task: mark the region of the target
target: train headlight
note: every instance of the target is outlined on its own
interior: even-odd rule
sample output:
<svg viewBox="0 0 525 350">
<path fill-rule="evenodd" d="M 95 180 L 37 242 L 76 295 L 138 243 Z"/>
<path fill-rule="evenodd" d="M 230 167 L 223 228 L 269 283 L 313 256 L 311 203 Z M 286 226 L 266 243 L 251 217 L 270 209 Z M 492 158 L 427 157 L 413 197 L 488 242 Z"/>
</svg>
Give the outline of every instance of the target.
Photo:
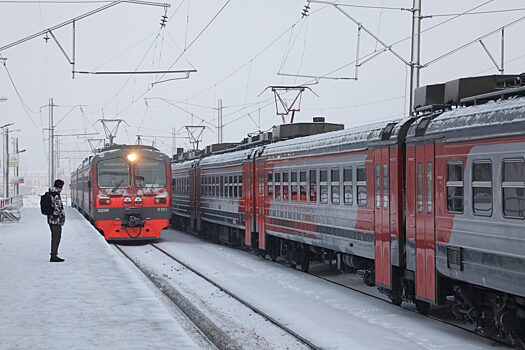
<svg viewBox="0 0 525 350">
<path fill-rule="evenodd" d="M 166 197 L 156 197 L 154 203 L 157 204 L 166 204 Z"/>
<path fill-rule="evenodd" d="M 137 158 L 138 158 L 136 153 L 131 153 L 127 155 L 127 157 L 128 161 L 133 162 L 137 160 Z"/>
<path fill-rule="evenodd" d="M 130 205 L 132 202 L 131 198 L 130 197 L 126 197 L 124 200 L 124 204 L 126 205 Z"/>
<path fill-rule="evenodd" d="M 142 199 L 140 197 L 136 197 L 134 202 L 136 203 L 134 204 L 142 204 Z"/>
<path fill-rule="evenodd" d="M 110 205 L 111 203 L 111 199 L 109 198 L 99 198 L 99 204 L 102 205 Z"/>
</svg>

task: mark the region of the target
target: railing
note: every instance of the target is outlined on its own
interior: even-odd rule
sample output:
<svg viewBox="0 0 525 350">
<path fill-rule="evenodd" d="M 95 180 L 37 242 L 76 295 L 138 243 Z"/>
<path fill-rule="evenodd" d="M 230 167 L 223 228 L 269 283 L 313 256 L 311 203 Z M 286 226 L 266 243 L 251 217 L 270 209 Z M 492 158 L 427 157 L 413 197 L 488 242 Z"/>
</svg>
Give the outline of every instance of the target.
<svg viewBox="0 0 525 350">
<path fill-rule="evenodd" d="M 23 196 L 15 196 L 4 199 L 0 200 L 0 222 L 17 222 L 21 219 L 20 210 L 23 205 Z"/>
</svg>

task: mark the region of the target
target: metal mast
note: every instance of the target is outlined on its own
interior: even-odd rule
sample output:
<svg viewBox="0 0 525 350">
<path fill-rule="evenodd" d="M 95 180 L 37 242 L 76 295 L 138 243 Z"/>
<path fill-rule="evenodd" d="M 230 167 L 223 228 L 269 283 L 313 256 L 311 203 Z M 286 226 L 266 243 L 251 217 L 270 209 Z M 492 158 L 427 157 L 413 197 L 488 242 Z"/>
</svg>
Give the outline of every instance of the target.
<svg viewBox="0 0 525 350">
<path fill-rule="evenodd" d="M 410 108 L 410 114 L 414 114 L 414 101 L 415 89 L 419 87 L 420 81 L 420 45 L 421 23 L 421 0 L 413 0 L 413 6 L 412 11 L 413 15 L 412 22 L 412 33 L 411 56 L 411 60 L 410 65 L 411 69 L 410 86 L 410 100 L 409 104 Z"/>
<path fill-rule="evenodd" d="M 222 111 L 223 113 L 222 99 L 218 99 L 218 108 L 217 106 L 218 112 L 218 139 L 217 141 L 219 144 L 223 142 L 223 121 Z"/>
<path fill-rule="evenodd" d="M 50 98 L 49 101 L 49 168 L 48 172 L 49 178 L 49 182 L 50 188 L 53 184 L 55 179 L 55 167 L 54 138 L 54 130 L 53 111 L 54 107 L 53 98 Z"/>
</svg>

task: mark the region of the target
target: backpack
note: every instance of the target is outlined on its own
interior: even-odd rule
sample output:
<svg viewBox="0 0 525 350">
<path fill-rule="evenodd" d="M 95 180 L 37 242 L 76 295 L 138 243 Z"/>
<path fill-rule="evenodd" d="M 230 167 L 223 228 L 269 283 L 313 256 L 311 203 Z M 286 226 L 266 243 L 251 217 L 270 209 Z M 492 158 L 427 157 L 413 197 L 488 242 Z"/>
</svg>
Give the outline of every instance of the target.
<svg viewBox="0 0 525 350">
<path fill-rule="evenodd" d="M 40 201 L 40 205 L 41 213 L 44 215 L 52 215 L 54 211 L 54 209 L 52 205 L 52 201 L 51 196 L 49 192 L 46 192 L 45 194 L 41 196 Z"/>
</svg>

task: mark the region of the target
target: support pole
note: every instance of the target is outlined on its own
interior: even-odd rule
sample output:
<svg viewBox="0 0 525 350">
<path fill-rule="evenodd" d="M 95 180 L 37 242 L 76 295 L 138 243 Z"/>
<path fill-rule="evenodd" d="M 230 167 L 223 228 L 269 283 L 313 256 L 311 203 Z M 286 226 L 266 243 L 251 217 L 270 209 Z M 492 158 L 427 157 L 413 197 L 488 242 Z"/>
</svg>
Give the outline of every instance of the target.
<svg viewBox="0 0 525 350">
<path fill-rule="evenodd" d="M 19 172 L 19 168 L 20 156 L 19 151 L 18 138 L 15 138 L 14 141 L 14 153 L 15 153 L 17 158 L 16 161 L 17 161 L 15 169 L 15 175 L 17 179 L 17 183 L 14 186 L 14 195 L 19 195 L 19 186 L 18 182 Z"/>
<path fill-rule="evenodd" d="M 222 103 L 222 99 L 218 99 L 218 143 L 223 143 L 223 123 L 222 118 L 223 120 L 222 114 L 223 108 Z"/>
<path fill-rule="evenodd" d="M 410 65 L 411 67 L 410 90 L 410 114 L 413 115 L 414 113 L 414 103 L 415 89 L 419 87 L 420 75 L 420 45 L 421 23 L 421 0 L 413 0 L 413 6 L 412 13 L 413 11 L 412 30 L 411 59 Z"/>
<path fill-rule="evenodd" d="M 54 150 L 54 131 L 53 110 L 54 106 L 53 102 L 53 98 L 50 98 L 49 101 L 49 168 L 48 172 L 49 178 L 49 187 L 53 186 L 55 178 L 55 174 L 54 157 L 55 157 Z"/>
<path fill-rule="evenodd" d="M 504 74 L 504 38 L 505 40 L 504 32 L 504 28 L 502 28 L 501 31 L 501 58 L 500 73 L 503 74 Z"/>
<path fill-rule="evenodd" d="M 9 144 L 8 146 L 9 140 L 9 132 L 8 127 L 6 127 L 2 129 L 3 135 L 3 170 L 3 179 L 4 187 L 3 192 L 4 198 L 8 198 L 9 196 Z"/>
<path fill-rule="evenodd" d="M 177 145 L 176 144 L 176 128 L 172 128 L 172 156 L 175 155 L 177 150 L 176 149 Z"/>
</svg>

